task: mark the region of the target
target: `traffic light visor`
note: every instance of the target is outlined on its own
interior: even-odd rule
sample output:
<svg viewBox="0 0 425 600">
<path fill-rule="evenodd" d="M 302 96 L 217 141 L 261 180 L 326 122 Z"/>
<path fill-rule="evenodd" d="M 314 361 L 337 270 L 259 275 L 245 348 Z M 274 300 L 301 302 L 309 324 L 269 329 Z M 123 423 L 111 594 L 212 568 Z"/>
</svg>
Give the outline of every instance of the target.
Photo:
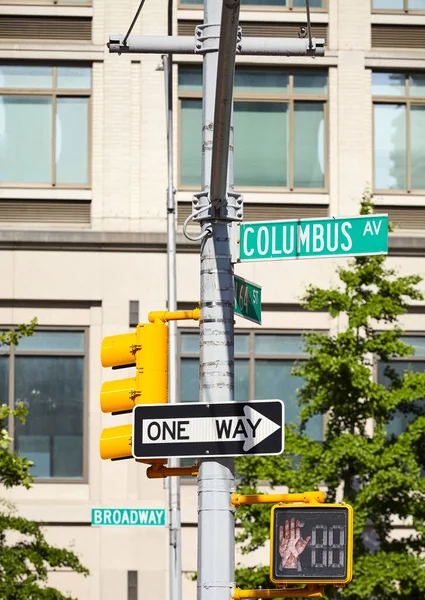
<svg viewBox="0 0 425 600">
<path fill-rule="evenodd" d="M 136 337 L 136 333 L 130 333 L 105 337 L 102 342 L 101 349 L 101 363 L 103 367 L 109 367 L 129 365 L 133 365 L 136 361 L 135 354 L 137 350 Z"/>
<path fill-rule="evenodd" d="M 132 426 L 128 424 L 129 425 L 125 425 L 108 428 L 102 430 L 100 440 L 100 454 L 102 459 L 116 459 L 132 457 Z"/>
<path fill-rule="evenodd" d="M 100 394 L 100 403 L 102 412 L 107 413 L 117 413 L 130 411 L 134 408 L 136 393 L 136 378 L 127 378 L 103 383 Z"/>
</svg>

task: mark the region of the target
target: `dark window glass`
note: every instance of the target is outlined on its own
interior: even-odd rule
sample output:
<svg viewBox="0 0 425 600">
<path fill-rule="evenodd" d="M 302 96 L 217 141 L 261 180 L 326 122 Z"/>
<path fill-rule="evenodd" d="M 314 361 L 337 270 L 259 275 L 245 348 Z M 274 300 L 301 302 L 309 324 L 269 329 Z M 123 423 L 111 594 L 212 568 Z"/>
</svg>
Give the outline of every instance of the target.
<svg viewBox="0 0 425 600">
<path fill-rule="evenodd" d="M 9 375 L 9 357 L 0 355 L 0 404 L 8 404 Z"/>
<path fill-rule="evenodd" d="M 275 399 L 282 399 L 285 405 L 285 423 L 299 423 L 299 415 L 300 409 L 297 396 L 297 391 L 303 384 L 303 380 L 291 374 L 297 360 L 305 358 L 303 337 L 298 334 L 256 334 L 252 336 L 255 355 L 249 358 L 250 335 L 237 333 L 235 337 L 235 401 L 241 401 Z M 180 402 L 199 402 L 199 358 L 192 355 L 199 353 L 199 341 L 198 334 L 181 333 L 180 389 Z M 323 417 L 319 415 L 312 418 L 307 425 L 306 431 L 309 436 L 317 440 L 323 440 Z"/>
<path fill-rule="evenodd" d="M 91 94 L 91 66 L 80 66 L 57 67 L 37 65 L 0 65 L 0 182 L 7 183 L 58 185 L 83 185 L 89 183 L 89 98 Z"/>
<path fill-rule="evenodd" d="M 182 358 L 181 362 L 180 385 L 180 402 L 199 402 L 199 362 L 197 358 Z"/>
<path fill-rule="evenodd" d="M 83 473 L 83 373 L 84 361 L 83 357 L 45 356 L 17 356 L 15 364 L 15 401 L 24 403 L 29 412 L 25 424 L 15 421 L 15 442 L 17 451 L 35 463 L 32 472 L 34 476 L 44 478 L 81 478 Z"/>
<path fill-rule="evenodd" d="M 323 189 L 325 185 L 326 145 L 325 101 L 328 90 L 328 76 L 326 71 L 292 71 L 281 69 L 266 69 L 237 67 L 235 72 L 234 133 L 234 171 L 235 185 L 245 187 L 312 189 Z M 178 78 L 180 101 L 180 164 L 179 175 L 181 187 L 199 187 L 201 182 L 202 110 L 202 69 L 189 64 L 189 66 L 180 66 Z M 295 142 L 290 144 L 292 129 Z"/>
<path fill-rule="evenodd" d="M 416 416 L 412 414 L 405 415 L 400 411 L 396 411 L 393 419 L 387 424 L 387 432 L 390 434 L 399 435 L 405 431 L 410 423 L 415 420 Z M 403 375 L 403 371 L 408 370 L 414 372 L 423 372 L 425 368 L 425 361 L 414 361 L 410 362 L 404 361 L 393 361 L 390 365 L 401 378 Z M 384 385 L 389 385 L 389 380 L 384 373 L 386 365 L 381 362 L 378 366 L 378 382 Z M 425 399 L 414 401 L 414 405 L 425 408 Z"/>
<path fill-rule="evenodd" d="M 377 71 L 372 73 L 372 90 L 374 101 L 374 188 L 384 190 L 417 191 L 425 189 L 424 141 L 425 137 L 425 108 L 422 103 L 425 98 L 425 77 L 423 73 L 412 74 L 396 72 L 381 72 Z"/>
<path fill-rule="evenodd" d="M 285 411 L 285 424 L 298 424 L 300 408 L 298 402 L 297 395 L 297 391 L 303 384 L 303 379 L 292 375 L 295 360 L 269 360 L 257 359 L 255 370 L 255 399 L 280 399 L 284 401 Z M 305 432 L 314 439 L 319 440 L 323 440 L 323 419 L 320 414 L 310 419 Z"/>
</svg>

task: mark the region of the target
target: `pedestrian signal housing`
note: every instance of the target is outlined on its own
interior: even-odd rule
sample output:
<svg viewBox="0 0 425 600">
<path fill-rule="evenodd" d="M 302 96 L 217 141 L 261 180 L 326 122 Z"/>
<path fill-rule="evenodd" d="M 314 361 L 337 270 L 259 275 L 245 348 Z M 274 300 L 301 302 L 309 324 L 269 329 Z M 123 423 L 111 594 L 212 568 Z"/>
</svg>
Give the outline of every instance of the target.
<svg viewBox="0 0 425 600">
<path fill-rule="evenodd" d="M 105 382 L 102 386 L 100 394 L 100 403 L 102 412 L 117 415 L 131 412 L 136 404 L 159 404 L 168 402 L 168 327 L 160 320 L 153 323 L 139 324 L 135 332 L 107 337 L 103 340 L 101 348 L 101 362 L 103 367 L 111 367 L 115 369 L 136 366 L 136 372 L 135 377 Z M 132 425 L 121 425 L 115 427 L 107 428 L 102 431 L 100 441 L 100 453 L 102 458 L 115 460 L 132 457 Z"/>
<path fill-rule="evenodd" d="M 352 578 L 353 548 L 353 508 L 345 504 L 279 504 L 272 507 L 271 514 L 270 549 L 270 579 L 275 583 L 289 583 L 348 584 Z"/>
</svg>

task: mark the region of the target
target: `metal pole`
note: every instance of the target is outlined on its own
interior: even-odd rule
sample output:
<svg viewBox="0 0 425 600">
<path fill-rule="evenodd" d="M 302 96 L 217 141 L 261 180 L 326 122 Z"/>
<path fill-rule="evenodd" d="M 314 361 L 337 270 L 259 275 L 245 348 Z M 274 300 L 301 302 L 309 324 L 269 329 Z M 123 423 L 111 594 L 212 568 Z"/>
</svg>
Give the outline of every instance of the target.
<svg viewBox="0 0 425 600">
<path fill-rule="evenodd" d="M 229 151 L 230 126 L 233 104 L 233 94 L 235 63 L 235 59 L 240 7 L 240 0 L 228 0 L 223 3 L 221 22 L 217 74 L 217 83 L 215 99 L 215 106 L 213 139 L 210 198 L 213 204 L 222 202 L 226 198 L 227 186 L 227 178 Z"/>
<path fill-rule="evenodd" d="M 200 40 L 189 36 L 175 36 L 171 37 L 159 36 L 130 36 L 125 45 L 123 44 L 124 36 L 119 34 L 109 36 L 108 48 L 110 53 L 151 53 L 162 54 L 166 53 L 179 54 L 191 54 L 200 53 L 202 44 Z M 325 56 L 325 40 L 321 38 L 311 38 L 312 48 L 309 39 L 290 38 L 242 37 L 239 55 L 314 56 Z M 208 52 L 212 51 L 210 46 Z"/>
<path fill-rule="evenodd" d="M 173 143 L 172 60 L 171 56 L 164 55 L 163 59 L 165 83 L 166 109 L 167 135 L 168 180 L 167 193 L 167 263 L 168 285 L 168 311 L 177 311 L 176 288 L 176 242 L 175 225 L 176 207 L 173 177 Z M 169 482 L 169 572 L 170 600 L 181 600 L 182 596 L 181 565 L 181 524 L 180 501 L 180 477 L 170 477 Z M 169 403 L 177 403 L 177 322 L 171 320 L 168 324 L 169 330 L 169 360 L 168 364 L 169 378 L 168 382 L 169 388 L 169 394 L 168 399 Z M 169 467 L 179 467 L 179 458 L 169 458 Z"/>
<path fill-rule="evenodd" d="M 210 403 L 234 400 L 234 309 L 233 272 L 230 254 L 230 238 L 231 224 L 219 219 L 202 222 L 201 229 L 206 235 L 201 242 L 201 271 L 200 372 L 200 393 L 203 402 Z M 234 514 L 231 502 L 231 494 L 235 487 L 233 458 L 213 459 L 200 459 L 198 482 L 198 600 L 230 600 L 234 584 Z M 203 96 L 202 189 L 209 192 L 212 160 L 212 147 L 214 131 L 214 111 L 217 76 L 218 50 L 212 50 L 205 53 L 203 67 Z M 204 25 L 218 26 L 220 15 L 223 0 L 204 0 Z M 233 160 L 229 160 L 228 183 L 233 184 Z M 230 50 L 227 59 L 234 62 L 235 51 L 232 58 Z M 217 201 L 225 203 L 225 196 Z M 224 182 L 219 182 L 222 191 Z"/>
<path fill-rule="evenodd" d="M 204 0 L 204 28 L 195 30 L 195 37 L 173 36 L 169 27 L 169 36 L 124 36 L 120 34 L 110 36 L 108 46 L 110 53 L 154 53 L 203 54 L 202 168 L 201 172 L 202 192 L 213 203 L 208 220 L 202 221 L 200 302 L 201 306 L 200 335 L 200 394 L 202 402 L 234 401 L 234 286 L 230 247 L 231 223 L 223 217 L 230 214 L 223 209 L 231 195 L 234 180 L 233 167 L 232 89 L 240 0 Z M 233 458 L 216 459 L 200 458 L 198 482 L 198 600 L 230 600 L 234 586 L 234 515 L 230 497 L 235 488 Z M 242 40 L 240 54 L 253 55 L 324 56 L 324 39 L 294 39 L 248 38 Z M 172 172 L 172 132 L 170 124 L 167 131 L 169 170 L 167 204 L 169 310 L 175 310 L 176 297 L 175 282 L 175 203 Z M 173 579 L 178 582 L 170 595 L 170 600 L 180 600 L 180 508 L 178 490 L 170 485 L 170 584 L 173 589 Z M 170 322 L 169 401 L 176 400 L 176 331 Z M 222 75 L 217 89 L 217 72 L 219 48 Z M 171 83 L 166 75 L 167 101 L 171 99 Z M 213 181 L 211 177 L 212 164 L 213 136 L 215 141 Z M 170 102 L 167 106 L 167 124 L 172 114 Z M 217 92 L 216 132 L 214 130 L 216 88 Z M 240 216 L 235 209 L 232 205 L 233 218 Z M 221 7 L 221 32 L 218 34 Z M 166 74 L 171 67 L 167 63 Z"/>
</svg>

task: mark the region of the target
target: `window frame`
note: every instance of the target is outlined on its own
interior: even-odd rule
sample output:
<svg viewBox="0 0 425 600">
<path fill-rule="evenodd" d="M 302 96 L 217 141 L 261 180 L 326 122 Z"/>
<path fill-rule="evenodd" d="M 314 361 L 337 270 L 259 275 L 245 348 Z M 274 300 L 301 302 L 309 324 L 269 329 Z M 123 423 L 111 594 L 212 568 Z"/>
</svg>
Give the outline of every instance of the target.
<svg viewBox="0 0 425 600">
<path fill-rule="evenodd" d="M 425 355 L 414 354 L 407 357 L 394 357 L 386 364 L 390 365 L 394 362 L 407 364 L 414 362 L 425 362 Z M 401 340 L 408 337 L 412 338 L 416 337 L 421 338 L 425 340 L 425 331 L 420 331 L 416 330 L 412 331 L 406 330 L 408 331 L 404 331 L 400 338 Z M 378 370 L 379 366 L 379 359 L 375 353 L 373 364 L 373 381 L 379 384 Z M 373 422 L 373 427 L 375 427 L 375 422 Z M 384 331 L 379 331 L 380 334 Z"/>
<path fill-rule="evenodd" d="M 0 356 L 9 356 L 9 366 L 8 370 L 9 382 L 8 398 L 7 400 L 9 408 L 13 409 L 15 405 L 15 361 L 16 355 L 21 356 L 42 356 L 79 357 L 83 357 L 83 391 L 82 404 L 83 408 L 82 415 L 82 476 L 78 478 L 54 477 L 47 478 L 43 477 L 34 477 L 34 483 L 61 484 L 88 484 L 88 453 L 89 447 L 88 430 L 89 406 L 88 408 L 89 388 L 89 328 L 86 326 L 45 326 L 39 325 L 35 330 L 34 335 L 41 332 L 79 332 L 83 333 L 84 345 L 84 351 L 46 351 L 28 350 L 16 351 L 16 347 L 12 345 L 9 347 L 0 347 Z M 14 436 L 15 432 L 14 417 L 9 417 L 9 425 L 8 429 L 9 435 L 12 439 L 9 446 L 10 451 L 14 452 Z M 18 325 L 6 325 L 1 326 L 2 330 L 14 330 Z"/>
<path fill-rule="evenodd" d="M 388 364 L 390 364 L 393 362 L 404 362 L 407 364 L 413 362 L 425 362 L 425 354 L 414 354 L 407 357 L 399 357 L 399 356 L 392 358 Z M 404 341 L 405 338 L 422 338 L 425 342 L 425 331 L 404 331 L 400 337 L 401 341 Z M 374 365 L 374 381 L 378 383 L 378 370 L 379 360 L 376 354 L 375 356 Z M 379 331 L 378 333 L 383 333 L 383 331 Z"/>
<path fill-rule="evenodd" d="M 373 4 L 374 0 L 370 0 L 371 6 L 371 14 L 382 14 L 405 15 L 421 15 L 425 14 L 425 9 L 408 9 L 409 0 L 403 0 L 403 9 L 378 9 L 374 8 Z"/>
<path fill-rule="evenodd" d="M 292 335 L 301 336 L 309 331 L 298 329 L 291 330 L 287 329 L 267 329 L 235 328 L 234 336 L 241 335 L 249 335 L 247 354 L 235 353 L 235 362 L 239 359 L 248 361 L 248 383 L 249 395 L 251 399 L 255 399 L 255 360 L 286 361 L 300 362 L 308 359 L 308 353 L 298 354 L 255 354 L 255 335 L 262 335 L 279 336 L 283 337 Z M 199 359 L 199 352 L 188 352 L 182 353 L 182 335 L 189 334 L 199 335 L 199 330 L 192 328 L 183 327 L 178 328 L 177 351 L 178 360 L 177 379 L 178 403 L 182 402 L 180 397 L 182 365 L 182 359 Z M 322 433 L 324 434 L 327 416 L 322 414 Z M 315 329 L 315 332 L 324 334 L 329 333 L 325 330 Z M 190 401 L 182 403 L 189 405 Z M 281 399 L 285 402 L 285 398 Z"/>
<path fill-rule="evenodd" d="M 411 189 L 411 130 L 410 123 L 412 106 L 425 106 L 425 93 L 423 97 L 409 95 L 410 89 L 410 83 L 409 78 L 415 71 L 412 70 L 404 71 L 376 69 L 371 69 L 372 78 L 374 73 L 398 73 L 404 76 L 404 95 L 393 95 L 381 96 L 373 94 L 373 89 L 371 83 L 372 95 L 372 151 L 373 189 L 375 194 L 385 195 L 410 196 L 421 196 L 425 195 L 425 188 Z M 375 105 L 381 105 L 394 104 L 398 104 L 406 106 L 406 189 L 393 189 L 377 188 L 375 184 L 375 165 L 376 161 L 375 156 Z"/>
<path fill-rule="evenodd" d="M 288 6 L 265 6 L 261 5 L 241 6 L 241 11 L 260 12 L 268 12 L 291 13 L 302 13 L 306 11 L 305 7 L 293 7 L 293 0 L 288 0 Z M 203 10 L 203 4 L 185 4 L 180 0 L 178 0 L 178 10 Z M 310 12 L 321 13 L 328 13 L 328 0 L 323 0 L 323 8 L 310 8 Z"/>
<path fill-rule="evenodd" d="M 284 71 L 288 73 L 288 90 L 281 93 L 272 93 L 234 92 L 234 102 L 278 102 L 287 104 L 289 124 L 288 131 L 288 186 L 235 186 L 235 190 L 243 192 L 306 194 L 329 194 L 330 137 L 329 132 L 329 68 L 297 68 L 273 67 L 262 65 L 239 65 L 235 67 L 240 71 L 245 70 L 260 69 L 266 71 Z M 294 129 L 295 113 L 294 106 L 296 102 L 315 103 L 323 103 L 324 141 L 324 184 L 322 188 L 306 187 L 294 187 Z M 185 185 L 181 185 L 182 165 L 182 155 L 180 148 L 182 137 L 182 100 L 193 99 L 202 100 L 202 91 L 183 91 L 178 88 L 178 142 L 177 187 L 179 191 L 186 191 L 195 192 L 200 191 L 200 187 Z M 313 74 L 319 71 L 327 73 L 327 92 L 323 94 L 312 93 L 308 94 L 294 93 L 294 75 L 301 74 Z M 203 67 L 195 63 L 180 63 L 177 68 L 198 67 Z"/>
<path fill-rule="evenodd" d="M 0 96 L 41 97 L 52 98 L 52 133 L 51 156 L 51 172 L 52 178 L 50 183 L 34 182 L 10 182 L 0 181 L 0 188 L 45 189 L 69 189 L 92 190 L 92 153 L 93 131 L 93 63 L 85 61 L 79 62 L 67 62 L 59 61 L 54 63 L 43 61 L 14 61 L 6 60 L 0 61 L 2 66 L 37 66 L 51 67 L 53 71 L 53 83 L 51 88 L 0 88 Z M 56 183 L 56 131 L 57 101 L 58 97 L 69 98 L 87 98 L 87 183 Z M 91 87 L 87 89 L 57 88 L 57 67 L 89 67 L 91 72 Z"/>
</svg>

